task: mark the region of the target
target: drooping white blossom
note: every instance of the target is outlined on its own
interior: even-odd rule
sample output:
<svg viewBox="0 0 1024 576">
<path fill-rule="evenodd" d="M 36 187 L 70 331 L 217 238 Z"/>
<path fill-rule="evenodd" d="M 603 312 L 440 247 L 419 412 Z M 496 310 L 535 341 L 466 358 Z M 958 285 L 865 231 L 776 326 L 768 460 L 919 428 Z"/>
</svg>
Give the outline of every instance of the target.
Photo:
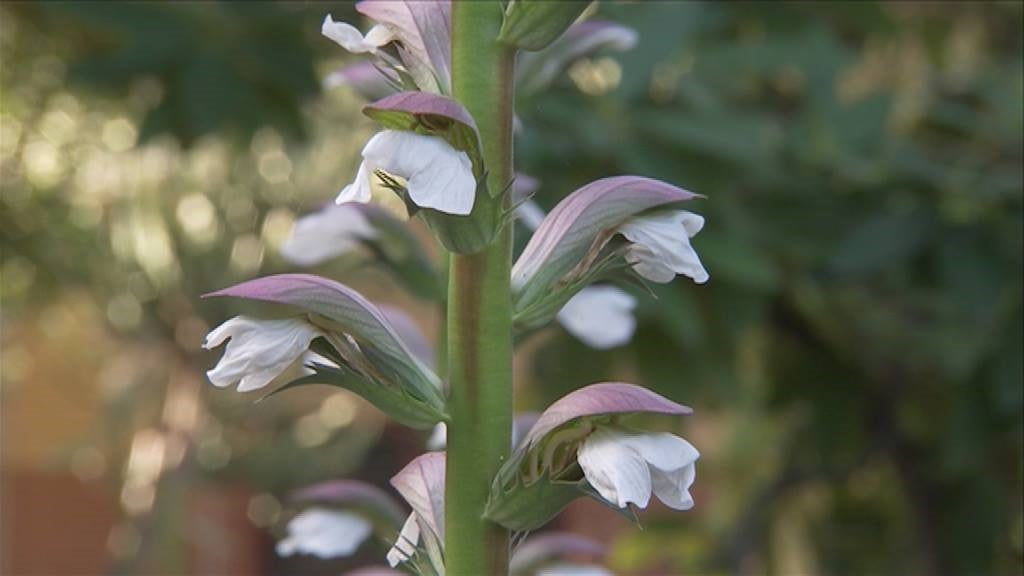
<svg viewBox="0 0 1024 576">
<path fill-rule="evenodd" d="M 690 244 L 690 239 L 703 228 L 704 220 L 702 216 L 686 211 L 668 211 L 653 214 L 636 216 L 619 227 L 618 231 L 633 244 L 627 248 L 626 259 L 637 273 L 648 280 L 659 283 L 669 283 L 678 274 L 688 276 L 698 283 L 705 283 L 709 277 L 696 252 Z"/>
<path fill-rule="evenodd" d="M 466 215 L 471 212 L 475 199 L 476 183 L 470 158 L 465 152 L 457 150 L 441 138 L 404 131 L 385 130 L 372 137 L 362 151 L 363 161 L 359 168 L 354 182 L 343 189 L 335 201 L 339 204 L 350 202 L 368 203 L 372 195 L 371 178 L 375 178 L 375 171 L 379 170 L 404 181 L 404 186 L 412 202 L 422 208 L 430 208 L 454 215 Z"/>
<path fill-rule="evenodd" d="M 276 544 L 276 553 L 281 556 L 289 556 L 295 554 L 310 554 L 322 559 L 351 556 L 370 535 L 372 531 L 372 525 L 367 519 L 352 513 L 321 508 L 309 508 L 296 515 L 287 525 L 287 536 Z"/>
<path fill-rule="evenodd" d="M 238 316 L 223 323 L 208 334 L 203 344 L 205 349 L 213 349 L 228 340 L 223 356 L 215 367 L 206 373 L 209 379 L 216 387 L 227 387 L 239 382 L 238 391 L 245 392 L 262 388 L 283 372 L 305 353 L 311 341 L 321 333 L 318 329 L 302 319 L 264 320 Z"/>
<path fill-rule="evenodd" d="M 637 433 L 616 428 L 600 427 L 585 439 L 578 451 L 578 461 L 588 482 L 606 500 L 622 508 L 632 504 L 646 509 L 652 493 L 667 506 L 679 510 L 692 509 L 694 502 L 688 490 L 695 479 L 695 463 L 699 456 L 698 451 L 686 440 L 667 433 Z"/>
<path fill-rule="evenodd" d="M 616 287 L 603 285 L 585 287 L 570 299 L 557 314 L 557 319 L 565 329 L 587 345 L 597 349 L 607 349 L 623 345 L 629 342 L 636 328 L 636 320 L 632 312 L 637 302 L 633 296 Z"/>
<path fill-rule="evenodd" d="M 365 36 L 355 27 L 347 23 L 334 20 L 329 13 L 324 19 L 321 30 L 322 35 L 330 39 L 352 53 L 375 53 L 381 47 L 394 40 L 394 33 L 386 26 L 379 24 L 372 27 Z"/>
<path fill-rule="evenodd" d="M 288 262 L 300 266 L 314 266 L 349 252 L 356 248 L 360 241 L 376 238 L 377 233 L 361 209 L 357 206 L 332 204 L 298 219 L 289 235 L 280 247 L 280 253 Z"/>
</svg>

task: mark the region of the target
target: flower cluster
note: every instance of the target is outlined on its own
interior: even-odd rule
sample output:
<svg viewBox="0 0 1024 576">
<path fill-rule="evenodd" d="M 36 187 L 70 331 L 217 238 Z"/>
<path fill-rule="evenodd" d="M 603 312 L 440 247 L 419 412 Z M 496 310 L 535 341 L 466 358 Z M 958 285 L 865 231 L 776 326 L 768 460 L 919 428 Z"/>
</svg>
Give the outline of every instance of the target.
<svg viewBox="0 0 1024 576">
<path fill-rule="evenodd" d="M 569 194 L 547 214 L 529 198 L 539 183 L 522 174 L 501 190 L 489 189 L 481 140 L 473 116 L 451 96 L 451 8 L 448 2 L 363 0 L 356 9 L 374 23 L 366 32 L 327 15 L 321 33 L 347 50 L 370 58 L 329 75 L 327 85 L 347 85 L 375 100 L 363 110 L 383 128 L 366 142 L 354 180 L 342 188 L 335 202 L 299 220 L 280 250 L 286 261 L 308 268 L 342 256 L 364 257 L 384 267 L 417 296 L 441 303 L 446 280 L 401 219 L 375 205 L 380 194 L 396 194 L 410 217 L 421 217 L 443 248 L 455 253 L 479 252 L 514 215 L 532 235 L 509 272 L 513 329 L 522 336 L 555 322 L 595 349 L 626 345 L 636 329 L 636 297 L 619 286 L 624 283 L 666 283 L 681 275 L 703 284 L 709 277 L 690 241 L 703 228 L 704 218 L 680 207 L 699 196 L 664 182 L 637 176 L 618 176 L 594 181 Z M 308 384 L 324 384 L 353 390 L 400 424 L 432 432 L 429 452 L 410 462 L 390 483 L 412 509 L 408 513 L 385 492 L 354 481 L 340 481 L 311 487 L 295 494 L 295 503 L 310 505 L 293 516 L 276 550 L 282 555 L 348 556 L 374 535 L 388 545 L 386 574 L 401 564 L 421 574 L 445 573 L 445 425 L 451 421 L 444 378 L 432 365 L 433 352 L 412 321 L 398 310 L 376 305 L 342 283 L 309 274 L 283 274 L 249 281 L 211 294 L 286 305 L 291 315 L 273 320 L 239 316 L 222 323 L 206 337 L 206 349 L 225 345 L 223 356 L 207 376 L 215 386 L 250 391 L 281 381 L 273 393 Z M 674 510 L 690 509 L 698 450 L 677 435 L 631 429 L 622 420 L 633 413 L 686 415 L 690 409 L 633 384 L 607 382 L 588 386 L 564 396 L 541 414 L 516 419 L 512 454 L 493 481 L 484 516 L 517 534 L 510 570 L 515 574 L 563 573 L 575 569 L 606 573 L 596 565 L 569 567 L 563 554 L 600 559 L 601 547 L 568 534 L 548 533 L 524 540 L 575 498 L 588 496 L 625 513 L 648 507 L 652 496 Z M 574 23 L 586 3 L 508 3 L 499 40 L 527 51 L 514 74 L 527 91 L 539 91 L 573 60 L 600 49 L 626 50 L 636 42 L 633 30 L 597 20 Z"/>
</svg>

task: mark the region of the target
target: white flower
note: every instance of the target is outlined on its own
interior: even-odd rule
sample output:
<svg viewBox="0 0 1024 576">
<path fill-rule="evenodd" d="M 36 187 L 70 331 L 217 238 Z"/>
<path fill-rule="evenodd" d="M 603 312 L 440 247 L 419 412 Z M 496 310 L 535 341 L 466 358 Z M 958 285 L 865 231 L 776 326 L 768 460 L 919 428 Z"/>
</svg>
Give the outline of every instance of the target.
<svg viewBox="0 0 1024 576">
<path fill-rule="evenodd" d="M 414 511 L 404 523 L 396 541 L 385 557 L 392 568 L 396 567 L 399 563 L 407 561 L 415 554 L 417 549 L 420 535 L 420 527 L 417 519 L 417 515 Z"/>
<path fill-rule="evenodd" d="M 603 567 L 592 564 L 574 564 L 562 563 L 549 565 L 541 568 L 535 572 L 535 576 L 613 576 L 612 573 Z"/>
<path fill-rule="evenodd" d="M 589 346 L 599 349 L 608 349 L 628 343 L 635 331 L 636 320 L 632 312 L 636 304 L 636 298 L 616 287 L 599 285 L 585 287 L 570 299 L 557 314 L 557 318 L 565 329 Z"/>
<path fill-rule="evenodd" d="M 202 346 L 207 349 L 215 348 L 230 338 L 222 357 L 214 369 L 207 372 L 208 379 L 217 387 L 227 387 L 239 382 L 238 391 L 245 392 L 262 388 L 283 372 L 305 353 L 311 341 L 320 334 L 319 330 L 303 320 L 296 318 L 280 320 L 262 320 L 238 316 L 223 323 L 208 334 Z"/>
<path fill-rule="evenodd" d="M 377 49 L 394 40 L 394 35 L 390 29 L 383 25 L 377 25 L 371 28 L 365 36 L 356 28 L 344 22 L 335 22 L 329 13 L 323 22 L 321 31 L 322 35 L 330 39 L 352 53 L 376 53 Z"/>
<path fill-rule="evenodd" d="M 310 508 L 298 514 L 287 525 L 288 536 L 277 543 L 276 551 L 279 556 L 289 556 L 297 553 L 313 555 L 323 559 L 352 555 L 363 542 L 368 538 L 372 531 L 372 524 L 362 517 L 351 513 L 317 508 Z"/>
<path fill-rule="evenodd" d="M 657 213 L 649 216 L 638 216 L 628 221 L 617 230 L 633 244 L 627 248 L 626 258 L 636 272 L 646 279 L 659 283 L 668 283 L 678 274 L 686 275 L 698 283 L 705 283 L 709 277 L 698 256 L 688 240 L 701 230 L 704 224 L 704 217 L 684 210 Z"/>
<path fill-rule="evenodd" d="M 291 232 L 280 248 L 281 255 L 290 263 L 301 266 L 313 266 L 342 255 L 354 249 L 361 240 L 376 238 L 377 234 L 360 207 L 344 205 L 330 205 L 316 212 L 311 213 L 297 220 Z"/>
<path fill-rule="evenodd" d="M 692 509 L 694 502 L 688 491 L 695 478 L 695 463 L 699 456 L 698 451 L 684 439 L 667 433 L 636 433 L 614 428 L 600 427 L 585 439 L 578 452 L 578 461 L 588 482 L 606 500 L 622 508 L 631 503 L 646 509 L 652 492 L 666 505 L 677 510 Z"/>
<path fill-rule="evenodd" d="M 372 137 L 362 151 L 363 161 L 359 168 L 354 182 L 343 189 L 335 201 L 339 204 L 353 202 L 368 203 L 371 197 L 371 179 L 377 169 L 406 181 L 404 185 L 412 202 L 423 208 L 430 208 L 451 214 L 466 215 L 471 212 L 475 198 L 476 184 L 471 161 L 466 153 L 455 149 L 442 138 L 417 134 L 412 132 L 385 130 Z"/>
</svg>

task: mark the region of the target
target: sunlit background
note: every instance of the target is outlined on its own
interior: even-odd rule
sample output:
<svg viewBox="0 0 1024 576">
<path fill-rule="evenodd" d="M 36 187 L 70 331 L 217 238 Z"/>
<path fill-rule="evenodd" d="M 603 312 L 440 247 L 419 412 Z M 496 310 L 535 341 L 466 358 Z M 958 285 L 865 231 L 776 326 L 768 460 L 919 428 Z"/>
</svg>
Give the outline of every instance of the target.
<svg viewBox="0 0 1024 576">
<path fill-rule="evenodd" d="M 608 566 L 620 574 L 1020 574 L 1022 570 L 1022 147 L 1022 9 L 1020 4 L 840 3 L 603 3 L 594 15 L 631 25 L 640 39 L 632 52 L 592 55 L 569 64 L 549 89 L 518 100 L 517 168 L 542 182 L 537 200 L 546 207 L 598 176 L 634 173 L 667 180 L 708 196 L 696 208 L 708 222 L 694 243 L 712 277 L 704 287 L 681 280 L 639 298 L 640 327 L 631 345 L 596 353 L 555 326 L 525 341 L 516 360 L 519 407 L 539 410 L 571 388 L 604 379 L 635 380 L 696 409 L 676 430 L 701 449 L 694 510 L 677 514 L 653 504 L 639 529 L 590 501 L 574 503 L 555 524 L 609 544 Z M 323 15 L 359 22 L 350 4 L 325 2 L 168 4 L 78 2 L 0 5 L 0 247 L 2 251 L 2 574 L 334 574 L 382 558 L 383 547 L 370 543 L 344 562 L 275 557 L 272 544 L 296 506 L 286 498 L 291 489 L 330 478 L 356 477 L 380 485 L 423 449 L 426 434 L 403 429 L 349 393 L 311 387 L 266 400 L 211 387 L 203 374 L 218 358 L 199 346 L 210 327 L 253 306 L 199 299 L 200 294 L 265 273 L 293 270 L 277 253 L 295 219 L 329 201 L 354 174 L 360 149 L 374 129 L 352 89 L 321 84 L 348 56 L 318 33 Z M 438 315 L 430 303 L 405 294 L 390 275 L 356 254 L 316 269 L 413 315 L 426 335 L 438 333 Z"/>
</svg>

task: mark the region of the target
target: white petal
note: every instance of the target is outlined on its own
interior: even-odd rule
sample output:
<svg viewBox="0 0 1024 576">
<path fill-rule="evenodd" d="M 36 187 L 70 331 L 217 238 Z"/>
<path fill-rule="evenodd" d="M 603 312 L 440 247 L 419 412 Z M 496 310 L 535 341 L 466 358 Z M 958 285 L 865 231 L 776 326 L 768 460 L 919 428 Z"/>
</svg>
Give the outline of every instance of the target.
<svg viewBox="0 0 1024 576">
<path fill-rule="evenodd" d="M 314 555 L 320 558 L 332 558 L 352 555 L 368 537 L 373 529 L 371 523 L 362 517 L 348 512 L 333 511 L 320 508 L 310 508 L 298 514 L 287 525 L 288 536 L 277 543 L 276 550 L 279 556 L 287 556 L 297 553 Z"/>
<path fill-rule="evenodd" d="M 644 278 L 657 283 L 669 283 L 675 278 L 676 274 L 668 265 L 650 250 L 641 245 L 633 245 L 627 248 L 626 257 L 627 262 L 633 265 L 634 271 Z"/>
<path fill-rule="evenodd" d="M 295 318 L 282 320 L 258 320 L 240 316 L 227 321 L 210 332 L 204 345 L 208 347 L 215 346 L 230 338 L 221 359 L 213 369 L 207 372 L 208 377 L 215 386 L 226 387 L 240 381 L 238 390 L 245 392 L 263 387 L 283 372 L 306 352 L 311 341 L 320 334 L 319 330 L 303 320 Z"/>
<path fill-rule="evenodd" d="M 680 469 L 695 462 L 699 457 L 699 452 L 688 442 L 682 438 L 669 433 L 637 433 L 619 432 L 620 441 L 635 450 L 650 466 L 667 471 Z"/>
<path fill-rule="evenodd" d="M 244 316 L 237 316 L 226 321 L 209 332 L 204 340 L 203 348 L 209 350 L 221 345 L 229 338 L 235 335 L 250 329 L 255 325 L 254 321 Z"/>
<path fill-rule="evenodd" d="M 260 370 L 254 370 L 247 373 L 240 379 L 237 388 L 237 392 L 250 392 L 264 387 L 275 379 L 279 375 L 287 369 L 291 362 L 278 366 L 272 366 L 266 369 Z"/>
<path fill-rule="evenodd" d="M 354 181 L 350 184 L 344 187 L 336 198 L 335 203 L 340 205 L 346 203 L 353 202 L 365 204 L 369 202 L 371 198 L 371 186 L 370 179 L 372 171 L 365 161 L 360 164 Z M 372 144 L 373 139 L 369 140 Z"/>
<path fill-rule="evenodd" d="M 400 563 L 406 561 L 415 554 L 416 549 L 418 545 L 420 534 L 420 528 L 415 513 L 411 513 L 405 522 L 394 544 L 385 557 L 392 568 L 396 567 Z"/>
<path fill-rule="evenodd" d="M 646 508 L 650 498 L 652 488 L 650 475 L 647 463 L 640 455 L 627 444 L 621 441 L 623 435 L 610 429 L 599 429 L 585 439 L 578 452 L 578 461 L 587 480 L 598 493 L 608 501 L 620 507 L 625 507 L 631 502 L 642 508 Z"/>
<path fill-rule="evenodd" d="M 290 263 L 301 266 L 313 266 L 342 255 L 353 250 L 361 240 L 374 238 L 376 233 L 363 212 L 357 207 L 349 205 L 332 205 L 302 217 L 294 225 L 291 232 L 280 248 L 281 255 Z"/>
<path fill-rule="evenodd" d="M 377 48 L 391 41 L 392 37 L 386 29 L 378 31 L 379 26 L 372 29 L 365 38 L 358 29 L 344 22 L 335 22 L 329 13 L 323 21 L 321 31 L 322 35 L 330 39 L 352 53 L 371 53 L 376 52 Z"/>
<path fill-rule="evenodd" d="M 405 179 L 409 198 L 418 206 L 458 215 L 466 215 L 471 212 L 475 199 L 476 181 L 472 171 L 472 164 L 467 154 L 452 147 L 442 138 L 417 134 L 411 132 L 387 130 L 377 134 L 369 141 L 363 151 L 363 156 L 366 163 Z"/>
<path fill-rule="evenodd" d="M 318 353 L 312 351 L 308 351 L 303 354 L 302 360 L 303 365 L 318 364 L 332 368 L 341 368 L 334 361 Z M 308 373 L 312 373 L 312 370 L 308 370 Z"/>
<path fill-rule="evenodd" d="M 575 564 L 563 563 L 550 565 L 540 568 L 535 572 L 535 576 L 613 576 L 613 574 L 604 567 L 592 564 Z"/>
<path fill-rule="evenodd" d="M 635 297 L 613 286 L 589 286 L 584 288 L 566 303 L 557 316 L 558 320 L 567 330 L 586 344 L 596 349 L 608 349 L 628 343 L 635 331 L 636 321 L 632 312 L 636 304 Z"/>
<path fill-rule="evenodd" d="M 640 455 L 649 464 L 654 494 L 665 504 L 674 509 L 685 510 L 693 507 L 693 500 L 688 491 L 695 479 L 695 463 L 700 453 L 687 441 L 677 436 L 667 433 L 649 433 L 647 434 L 630 434 L 623 436 L 621 441 L 629 446 Z"/>
<path fill-rule="evenodd" d="M 689 510 L 695 505 L 689 489 L 695 480 L 695 464 L 691 463 L 683 468 L 668 472 L 652 468 L 651 471 L 653 490 L 658 499 L 668 507 L 678 510 Z"/>
<path fill-rule="evenodd" d="M 525 200 L 516 209 L 516 216 L 525 226 L 531 230 L 535 230 L 539 227 L 545 216 L 543 209 L 535 202 L 531 200 Z"/>
<path fill-rule="evenodd" d="M 670 281 L 676 273 L 686 275 L 699 284 L 708 281 L 708 275 L 697 254 L 692 247 L 689 239 L 703 228 L 704 219 L 700 216 L 686 211 L 669 211 L 630 219 L 619 228 L 619 232 L 634 244 L 627 250 L 626 257 L 638 274 L 654 282 L 664 283 Z"/>
<path fill-rule="evenodd" d="M 379 24 L 372 27 L 366 34 L 364 38 L 366 44 L 376 47 L 380 47 L 385 45 L 394 40 L 397 37 L 387 25 Z"/>
<path fill-rule="evenodd" d="M 703 216 L 687 211 L 680 211 L 680 221 L 687 233 L 688 237 L 692 238 L 693 237 L 702 230 L 705 220 Z"/>
<path fill-rule="evenodd" d="M 431 434 L 426 442 L 426 449 L 433 451 L 438 451 L 446 449 L 447 431 L 446 424 L 442 422 L 436 425 L 432 430 Z"/>
</svg>

